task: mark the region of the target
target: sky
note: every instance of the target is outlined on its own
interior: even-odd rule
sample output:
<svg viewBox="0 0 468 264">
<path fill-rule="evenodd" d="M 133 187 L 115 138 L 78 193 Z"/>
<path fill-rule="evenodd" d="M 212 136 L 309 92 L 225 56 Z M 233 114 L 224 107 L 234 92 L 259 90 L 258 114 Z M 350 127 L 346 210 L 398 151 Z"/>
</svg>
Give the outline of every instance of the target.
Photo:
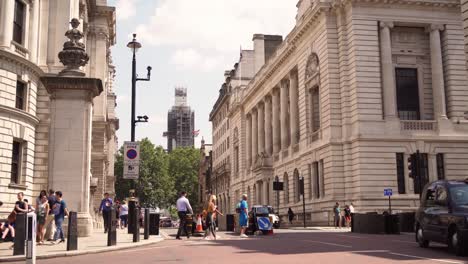
<svg viewBox="0 0 468 264">
<path fill-rule="evenodd" d="M 117 25 L 117 43 L 112 49 L 113 61 L 117 71 L 113 89 L 117 96 L 117 114 L 120 121 L 120 128 L 117 133 L 119 145 L 130 140 L 131 84 L 131 52 L 126 46 L 132 38 L 132 33 L 137 33 L 137 40 L 143 47 L 137 52 L 137 74 L 142 77 L 146 77 L 146 66 L 152 66 L 151 82 L 137 81 L 136 98 L 136 115 L 148 115 L 149 123 L 138 123 L 136 129 L 136 140 L 147 137 L 155 144 L 166 148 L 167 141 L 162 135 L 167 129 L 167 112 L 174 103 L 174 87 L 186 87 L 188 92 L 188 103 L 195 112 L 195 130 L 200 130 L 200 134 L 196 139 L 196 147 L 200 147 L 200 140 L 204 137 L 207 144 L 212 142 L 209 114 L 218 96 L 219 89 L 224 81 L 224 71 L 232 69 L 234 64 L 239 58 L 239 49 L 252 49 L 252 37 L 254 33 L 287 35 L 294 26 L 297 0 L 109 0 L 108 4 L 116 7 Z"/>
</svg>

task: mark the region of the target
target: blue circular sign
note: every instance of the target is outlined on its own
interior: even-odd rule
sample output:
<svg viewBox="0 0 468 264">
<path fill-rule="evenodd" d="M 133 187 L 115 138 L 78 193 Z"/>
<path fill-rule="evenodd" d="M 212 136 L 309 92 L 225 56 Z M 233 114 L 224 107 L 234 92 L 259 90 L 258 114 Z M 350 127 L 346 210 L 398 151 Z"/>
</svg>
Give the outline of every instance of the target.
<svg viewBox="0 0 468 264">
<path fill-rule="evenodd" d="M 128 150 L 126 154 L 127 156 L 127 158 L 131 159 L 135 159 L 138 155 L 137 151 L 135 149 L 132 149 Z"/>
</svg>

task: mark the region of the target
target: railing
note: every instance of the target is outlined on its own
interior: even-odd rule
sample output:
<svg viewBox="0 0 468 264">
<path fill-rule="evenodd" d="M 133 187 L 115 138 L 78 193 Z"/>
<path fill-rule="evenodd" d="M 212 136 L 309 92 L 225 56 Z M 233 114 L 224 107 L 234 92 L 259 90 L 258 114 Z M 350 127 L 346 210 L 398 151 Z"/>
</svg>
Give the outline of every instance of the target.
<svg viewBox="0 0 468 264">
<path fill-rule="evenodd" d="M 433 120 L 402 120 L 401 123 L 401 130 L 408 131 L 435 131 L 437 128 L 437 122 Z"/>
</svg>

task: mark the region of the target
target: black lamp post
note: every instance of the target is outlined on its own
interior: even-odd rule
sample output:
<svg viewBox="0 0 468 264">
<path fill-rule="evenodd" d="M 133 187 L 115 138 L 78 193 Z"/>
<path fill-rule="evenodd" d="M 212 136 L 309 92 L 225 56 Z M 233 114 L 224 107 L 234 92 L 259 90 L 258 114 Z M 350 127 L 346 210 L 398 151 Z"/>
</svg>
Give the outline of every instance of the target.
<svg viewBox="0 0 468 264">
<path fill-rule="evenodd" d="M 147 78 L 138 78 L 136 72 L 136 52 L 143 46 L 138 42 L 136 40 L 136 34 L 133 34 L 133 40 L 127 44 L 127 47 L 130 48 L 133 55 L 132 62 L 132 91 L 131 114 L 131 142 L 135 142 L 135 129 L 136 123 L 143 122 L 148 122 L 148 118 L 146 115 L 142 116 L 137 116 L 138 120 L 135 120 L 136 94 L 136 81 L 150 81 L 151 71 L 152 68 L 149 65 L 147 68 Z M 129 206 L 128 233 L 139 233 L 139 230 L 133 230 L 138 226 L 137 223 L 134 223 L 134 218 L 133 214 L 135 213 L 136 201 L 134 198 L 136 197 L 135 188 L 135 182 L 136 181 L 132 180 L 132 186 L 131 195 L 130 195 L 133 199 L 129 199 Z M 136 242 L 140 239 L 134 236 L 134 242 Z"/>
</svg>

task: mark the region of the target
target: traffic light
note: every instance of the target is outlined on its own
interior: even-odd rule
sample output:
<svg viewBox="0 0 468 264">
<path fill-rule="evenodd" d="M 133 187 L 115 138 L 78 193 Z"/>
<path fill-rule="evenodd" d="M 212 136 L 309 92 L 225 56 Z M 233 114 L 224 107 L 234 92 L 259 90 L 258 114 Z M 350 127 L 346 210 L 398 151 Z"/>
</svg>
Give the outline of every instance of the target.
<svg viewBox="0 0 468 264">
<path fill-rule="evenodd" d="M 414 179 L 415 178 L 417 177 L 417 160 L 416 153 L 415 155 L 414 153 L 409 156 L 407 162 L 408 160 L 408 165 L 409 177 Z"/>
</svg>

